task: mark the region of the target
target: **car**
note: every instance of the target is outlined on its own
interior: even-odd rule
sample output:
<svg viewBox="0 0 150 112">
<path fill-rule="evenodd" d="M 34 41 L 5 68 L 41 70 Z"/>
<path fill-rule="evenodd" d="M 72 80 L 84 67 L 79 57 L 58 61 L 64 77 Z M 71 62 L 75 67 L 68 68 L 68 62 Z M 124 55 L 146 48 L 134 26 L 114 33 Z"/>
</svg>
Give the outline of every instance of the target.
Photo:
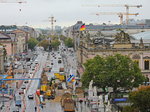
<svg viewBox="0 0 150 112">
<path fill-rule="evenodd" d="M 34 98 L 33 94 L 29 94 L 31 95 L 28 95 L 28 99 L 34 99 Z"/>
<path fill-rule="evenodd" d="M 20 89 L 19 91 L 19 95 L 24 94 L 24 91 Z"/>
<path fill-rule="evenodd" d="M 13 107 L 12 110 L 12 112 L 19 112 L 19 108 L 17 107 Z"/>
<path fill-rule="evenodd" d="M 38 64 L 38 60 L 35 60 L 35 64 Z"/>
<path fill-rule="evenodd" d="M 25 80 L 24 83 L 28 83 L 28 80 Z"/>
<path fill-rule="evenodd" d="M 58 63 L 61 63 L 63 61 L 59 60 L 58 59 Z"/>
<path fill-rule="evenodd" d="M 26 86 L 24 85 L 22 85 L 21 89 L 26 89 Z"/>
<path fill-rule="evenodd" d="M 63 88 L 61 83 L 58 84 L 58 89 L 63 89 Z"/>
<path fill-rule="evenodd" d="M 52 100 L 56 98 L 55 97 L 54 95 L 50 95 L 52 96 L 48 96 L 49 101 L 51 98 Z"/>
<path fill-rule="evenodd" d="M 15 96 L 15 106 L 17 106 L 21 107 L 22 103 L 21 96 Z"/>
</svg>

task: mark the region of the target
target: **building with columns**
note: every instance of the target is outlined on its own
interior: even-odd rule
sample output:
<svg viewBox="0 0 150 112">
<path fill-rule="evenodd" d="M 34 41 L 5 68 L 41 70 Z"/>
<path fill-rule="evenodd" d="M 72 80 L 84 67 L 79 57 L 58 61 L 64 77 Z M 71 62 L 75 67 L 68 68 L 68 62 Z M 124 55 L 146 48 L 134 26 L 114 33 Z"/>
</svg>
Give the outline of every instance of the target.
<svg viewBox="0 0 150 112">
<path fill-rule="evenodd" d="M 5 47 L 7 54 L 8 57 L 13 55 L 16 54 L 17 45 L 17 41 L 15 37 L 11 37 L 10 35 L 2 33 L 0 33 L 0 43 Z"/>
<path fill-rule="evenodd" d="M 0 45 L 0 73 L 4 73 L 4 57 L 3 46 Z"/>
<path fill-rule="evenodd" d="M 80 66 L 83 67 L 82 65 L 86 62 L 86 60 L 93 58 L 97 55 L 99 55 L 103 57 L 106 57 L 110 55 L 120 54 L 129 56 L 132 60 L 136 61 L 143 74 L 149 77 L 150 79 L 150 39 L 136 39 L 132 37 L 128 34 L 123 31 L 118 32 L 115 36 L 116 37 L 107 37 L 100 32 L 97 32 L 97 34 L 93 34 L 92 36 L 92 33 L 88 31 L 82 31 L 84 32 L 79 32 L 76 38 L 76 41 L 77 59 Z M 79 69 L 81 69 L 80 67 Z"/>
</svg>

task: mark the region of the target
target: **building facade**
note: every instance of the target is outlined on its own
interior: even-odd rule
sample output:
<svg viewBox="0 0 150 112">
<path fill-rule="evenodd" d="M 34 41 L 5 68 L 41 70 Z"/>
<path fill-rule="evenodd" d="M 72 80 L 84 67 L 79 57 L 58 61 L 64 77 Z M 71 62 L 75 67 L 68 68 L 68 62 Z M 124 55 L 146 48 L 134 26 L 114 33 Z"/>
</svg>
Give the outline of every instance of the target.
<svg viewBox="0 0 150 112">
<path fill-rule="evenodd" d="M 0 46 L 0 73 L 4 73 L 4 57 L 3 46 Z"/>
<path fill-rule="evenodd" d="M 8 34 L 0 33 L 0 43 L 5 47 L 7 54 L 8 58 L 10 56 L 14 56 L 12 55 L 16 54 L 17 48 L 17 42 L 16 38 L 10 37 Z"/>
<path fill-rule="evenodd" d="M 16 35 L 17 43 L 17 53 L 21 53 L 25 51 L 27 51 L 28 47 L 27 42 L 30 37 L 28 32 L 18 29 L 13 31 L 10 33 L 14 33 Z"/>
<path fill-rule="evenodd" d="M 150 78 L 150 39 L 149 41 L 145 41 L 142 39 L 138 40 L 134 39 L 131 39 L 129 35 L 126 33 L 122 31 L 115 36 L 115 38 L 105 38 L 105 37 L 101 35 L 98 39 L 90 36 L 90 34 L 86 31 L 81 33 L 80 33 L 77 39 L 79 39 L 77 46 L 76 44 L 77 52 L 77 57 L 79 65 L 83 65 L 88 59 L 91 59 L 98 55 L 102 57 L 106 57 L 110 55 L 120 54 L 129 56 L 132 60 L 136 61 L 143 74 L 144 74 Z"/>
</svg>

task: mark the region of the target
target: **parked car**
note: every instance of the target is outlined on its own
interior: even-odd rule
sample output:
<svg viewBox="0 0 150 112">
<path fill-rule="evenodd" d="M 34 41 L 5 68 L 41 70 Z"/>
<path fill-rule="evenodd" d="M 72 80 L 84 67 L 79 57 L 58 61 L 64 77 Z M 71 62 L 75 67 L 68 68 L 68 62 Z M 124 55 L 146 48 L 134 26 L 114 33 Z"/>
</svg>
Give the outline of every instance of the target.
<svg viewBox="0 0 150 112">
<path fill-rule="evenodd" d="M 25 80 L 24 83 L 28 83 L 28 80 Z"/>
<path fill-rule="evenodd" d="M 19 91 L 19 95 L 24 94 L 24 90 L 20 89 Z"/>
<path fill-rule="evenodd" d="M 22 85 L 21 89 L 26 89 L 26 86 L 24 85 Z"/>
<path fill-rule="evenodd" d="M 34 99 L 34 98 L 33 94 L 29 94 L 31 95 L 28 95 L 28 99 Z"/>
<path fill-rule="evenodd" d="M 15 105 L 21 107 L 21 103 L 22 105 L 21 101 L 21 97 L 20 96 L 16 96 Z"/>
<path fill-rule="evenodd" d="M 12 112 L 19 112 L 19 108 L 15 107 L 13 109 L 12 107 Z"/>
<path fill-rule="evenodd" d="M 59 60 L 58 59 L 58 63 L 61 63 L 63 61 Z"/>
<path fill-rule="evenodd" d="M 63 88 L 61 83 L 58 84 L 58 89 L 63 89 Z"/>
</svg>

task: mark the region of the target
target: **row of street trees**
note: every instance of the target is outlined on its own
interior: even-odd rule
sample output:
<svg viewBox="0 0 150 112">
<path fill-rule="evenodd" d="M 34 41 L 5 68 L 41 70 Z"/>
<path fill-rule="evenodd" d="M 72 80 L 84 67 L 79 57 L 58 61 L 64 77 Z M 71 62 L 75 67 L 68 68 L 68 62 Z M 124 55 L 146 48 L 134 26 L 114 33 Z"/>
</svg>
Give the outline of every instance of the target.
<svg viewBox="0 0 150 112">
<path fill-rule="evenodd" d="M 32 38 L 32 37 L 29 39 L 27 43 L 28 43 L 28 48 L 32 50 L 34 49 L 34 47 L 38 45 L 38 46 L 42 46 L 44 49 L 45 50 L 49 49 L 49 47 L 54 48 L 52 49 L 56 50 L 60 44 L 59 37 L 55 35 L 53 36 L 49 36 L 41 35 L 36 39 L 37 38 Z"/>
</svg>

